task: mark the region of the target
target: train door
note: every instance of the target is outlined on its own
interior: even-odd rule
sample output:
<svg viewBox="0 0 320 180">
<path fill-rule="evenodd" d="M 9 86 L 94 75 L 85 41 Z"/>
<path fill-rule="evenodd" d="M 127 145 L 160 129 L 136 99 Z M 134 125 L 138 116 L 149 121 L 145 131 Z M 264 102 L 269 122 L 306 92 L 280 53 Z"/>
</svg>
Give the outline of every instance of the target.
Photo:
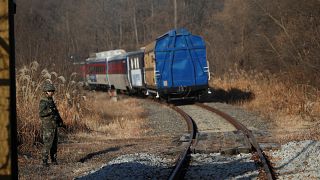
<svg viewBox="0 0 320 180">
<path fill-rule="evenodd" d="M 144 56 L 144 80 L 145 86 L 149 89 L 156 89 L 156 85 L 157 83 L 155 75 L 156 67 L 155 50 L 154 51 L 155 46 L 155 42 L 153 42 L 146 46 Z"/>
<path fill-rule="evenodd" d="M 144 82 L 142 70 L 143 64 L 143 55 L 141 52 L 140 54 L 136 54 L 128 56 L 129 62 L 129 70 L 130 68 L 129 77 L 130 75 L 129 79 L 131 80 L 131 85 L 134 87 L 142 87 L 143 85 L 143 80 Z"/>
</svg>

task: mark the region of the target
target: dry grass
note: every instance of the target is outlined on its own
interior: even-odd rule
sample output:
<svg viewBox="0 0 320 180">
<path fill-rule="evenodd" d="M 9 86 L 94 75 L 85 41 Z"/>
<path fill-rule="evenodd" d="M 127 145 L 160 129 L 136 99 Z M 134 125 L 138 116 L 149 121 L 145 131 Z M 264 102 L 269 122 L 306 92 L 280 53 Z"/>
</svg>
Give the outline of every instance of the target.
<svg viewBox="0 0 320 180">
<path fill-rule="evenodd" d="M 248 72 L 240 70 L 236 67 L 221 77 L 216 77 L 210 82 L 211 86 L 221 88 L 227 91 L 234 87 L 246 92 L 252 92 L 254 95 L 254 99 L 250 101 L 240 101 L 238 104 L 250 110 L 256 111 L 277 125 L 277 129 L 289 132 L 300 132 L 293 135 L 288 135 L 288 137 L 280 137 L 283 138 L 293 139 L 296 137 L 300 139 L 320 139 L 320 131 L 318 130 L 320 126 L 320 90 L 306 84 L 298 84 L 292 81 L 291 78 L 293 74 L 285 73 L 272 74 L 268 72 L 260 73 L 254 71 Z"/>
<path fill-rule="evenodd" d="M 91 105 L 91 112 L 88 112 L 82 120 L 86 125 L 90 129 L 95 132 L 99 132 L 107 134 L 109 138 L 125 138 L 138 137 L 148 130 L 144 127 L 144 119 L 145 115 L 144 111 L 140 106 L 135 99 L 124 99 L 120 101 L 116 102 L 111 101 L 107 93 L 99 92 L 88 93 L 88 98 L 87 103 Z"/>
<path fill-rule="evenodd" d="M 17 130 L 18 134 L 19 150 L 23 151 L 31 147 L 35 143 L 41 141 L 41 134 L 40 130 L 41 122 L 39 118 L 38 111 L 39 101 L 42 95 L 42 85 L 47 81 L 51 82 L 55 85 L 57 89 L 55 97 L 56 104 L 65 123 L 69 127 L 69 131 L 73 129 L 73 125 L 82 115 L 82 111 L 85 107 L 81 98 L 81 84 L 74 82 L 76 75 L 74 72 L 66 81 L 66 77 L 60 76 L 55 71 L 49 72 L 47 69 L 39 70 L 39 64 L 35 61 L 28 66 L 23 66 L 21 69 L 17 70 L 16 79 L 17 112 Z M 76 128 L 83 128 L 83 125 L 77 124 Z"/>
<path fill-rule="evenodd" d="M 25 66 L 17 71 L 16 91 L 17 97 L 17 127 L 19 147 L 19 151 L 24 152 L 34 149 L 33 145 L 41 143 L 41 122 L 38 113 L 38 104 L 42 94 L 42 84 L 47 81 L 53 82 L 57 89 L 54 98 L 61 116 L 64 122 L 68 126 L 65 132 L 69 134 L 82 133 L 82 135 L 88 135 L 88 132 L 96 132 L 108 134 L 114 138 L 123 138 L 139 136 L 142 132 L 147 131 L 142 128 L 143 122 L 143 110 L 139 106 L 135 100 L 126 99 L 116 103 L 112 103 L 106 93 L 87 92 L 83 91 L 81 83 L 75 82 L 77 74 L 73 73 L 67 78 L 60 76 L 55 72 L 51 72 L 46 69 L 40 71 L 38 62 L 32 62 L 29 66 Z"/>
</svg>

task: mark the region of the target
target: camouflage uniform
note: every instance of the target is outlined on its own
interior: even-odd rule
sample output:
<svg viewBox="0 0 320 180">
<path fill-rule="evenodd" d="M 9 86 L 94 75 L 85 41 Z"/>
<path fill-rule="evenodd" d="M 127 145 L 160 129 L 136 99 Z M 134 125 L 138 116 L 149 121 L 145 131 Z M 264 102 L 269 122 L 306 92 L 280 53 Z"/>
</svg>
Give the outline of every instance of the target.
<svg viewBox="0 0 320 180">
<path fill-rule="evenodd" d="M 55 104 L 52 97 L 47 96 L 43 96 L 40 101 L 39 106 L 39 115 L 42 122 L 42 132 L 43 142 L 44 144 L 42 152 L 43 164 L 48 167 L 48 156 L 50 152 L 50 156 L 51 160 L 54 164 L 58 164 L 57 163 L 56 159 L 57 155 L 58 136 L 57 135 L 58 131 L 57 127 L 59 127 L 63 126 L 63 123 Z M 43 90 L 44 92 L 51 91 L 55 91 L 54 85 L 50 84 L 45 84 Z"/>
</svg>

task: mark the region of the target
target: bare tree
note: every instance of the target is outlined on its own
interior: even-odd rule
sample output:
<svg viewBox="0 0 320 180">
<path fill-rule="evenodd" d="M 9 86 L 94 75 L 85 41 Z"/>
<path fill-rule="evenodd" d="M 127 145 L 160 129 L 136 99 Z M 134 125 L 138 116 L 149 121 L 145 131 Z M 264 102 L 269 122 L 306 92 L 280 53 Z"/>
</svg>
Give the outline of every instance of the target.
<svg viewBox="0 0 320 180">
<path fill-rule="evenodd" d="M 177 17 L 178 19 L 177 14 L 177 1 L 176 0 L 172 0 L 174 1 L 174 26 L 176 30 L 177 28 Z"/>
<path fill-rule="evenodd" d="M 136 11 L 136 3 L 134 3 L 133 10 L 133 21 L 134 31 L 136 43 L 137 47 L 139 45 L 138 30 L 137 24 Z"/>
<path fill-rule="evenodd" d="M 203 36 L 207 45 L 208 58 L 210 65 L 214 65 L 216 74 L 224 72 L 236 63 L 245 69 L 269 70 L 273 72 L 296 71 L 307 74 L 306 78 L 315 77 L 320 74 L 320 63 L 319 59 L 320 43 L 320 12 L 318 11 L 320 4 L 319 0 L 311 0 L 307 3 L 297 0 L 268 1 L 264 0 L 245 0 L 241 1 L 227 0 L 179 0 L 168 1 L 158 0 L 139 1 L 125 0 L 98 0 L 91 2 L 84 0 L 50 1 L 31 0 L 33 1 L 19 1 L 16 17 L 16 49 L 17 65 L 29 64 L 33 60 L 39 61 L 45 66 L 67 64 L 69 55 L 74 55 L 80 60 L 84 60 L 91 52 L 122 48 L 128 51 L 135 50 L 153 41 L 160 35 L 175 27 L 180 26 L 189 29 L 192 33 Z M 69 71 L 63 66 L 61 70 Z"/>
</svg>

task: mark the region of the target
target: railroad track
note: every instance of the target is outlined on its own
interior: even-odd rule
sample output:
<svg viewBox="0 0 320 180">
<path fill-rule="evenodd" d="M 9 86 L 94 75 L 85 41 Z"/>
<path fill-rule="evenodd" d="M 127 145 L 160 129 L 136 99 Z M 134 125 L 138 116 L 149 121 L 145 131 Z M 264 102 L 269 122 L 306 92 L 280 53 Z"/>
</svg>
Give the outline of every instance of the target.
<svg viewBox="0 0 320 180">
<path fill-rule="evenodd" d="M 262 169 L 259 173 L 259 177 L 263 179 L 267 179 L 271 180 L 276 178 L 273 172 L 272 167 L 267 159 L 264 154 L 251 131 L 238 121 L 229 115 L 219 110 L 201 103 L 195 103 L 196 106 L 216 114 L 218 115 L 244 134 L 245 141 L 250 143 L 250 147 L 253 152 L 259 158 L 255 158 L 255 161 L 259 163 L 262 167 Z M 199 134 L 196 123 L 187 112 L 177 106 L 169 105 L 172 109 L 179 113 L 186 121 L 188 125 L 188 130 L 190 133 L 189 137 L 183 152 L 182 151 L 180 155 L 173 170 L 170 175 L 168 179 L 179 179 L 183 178 L 183 177 L 186 172 L 190 158 L 190 154 L 195 150 L 197 145 Z"/>
<path fill-rule="evenodd" d="M 189 115 L 179 108 L 175 106 L 171 105 L 170 107 L 177 112 L 182 115 L 182 116 L 186 121 L 188 126 L 188 130 L 190 133 L 189 140 L 184 150 L 180 155 L 179 158 L 176 163 L 175 167 L 170 175 L 168 179 L 172 180 L 175 179 L 181 179 L 184 173 L 184 168 L 186 168 L 190 156 L 189 155 L 191 152 L 192 146 L 194 146 L 196 144 L 197 128 L 195 123 L 191 117 Z"/>
</svg>

